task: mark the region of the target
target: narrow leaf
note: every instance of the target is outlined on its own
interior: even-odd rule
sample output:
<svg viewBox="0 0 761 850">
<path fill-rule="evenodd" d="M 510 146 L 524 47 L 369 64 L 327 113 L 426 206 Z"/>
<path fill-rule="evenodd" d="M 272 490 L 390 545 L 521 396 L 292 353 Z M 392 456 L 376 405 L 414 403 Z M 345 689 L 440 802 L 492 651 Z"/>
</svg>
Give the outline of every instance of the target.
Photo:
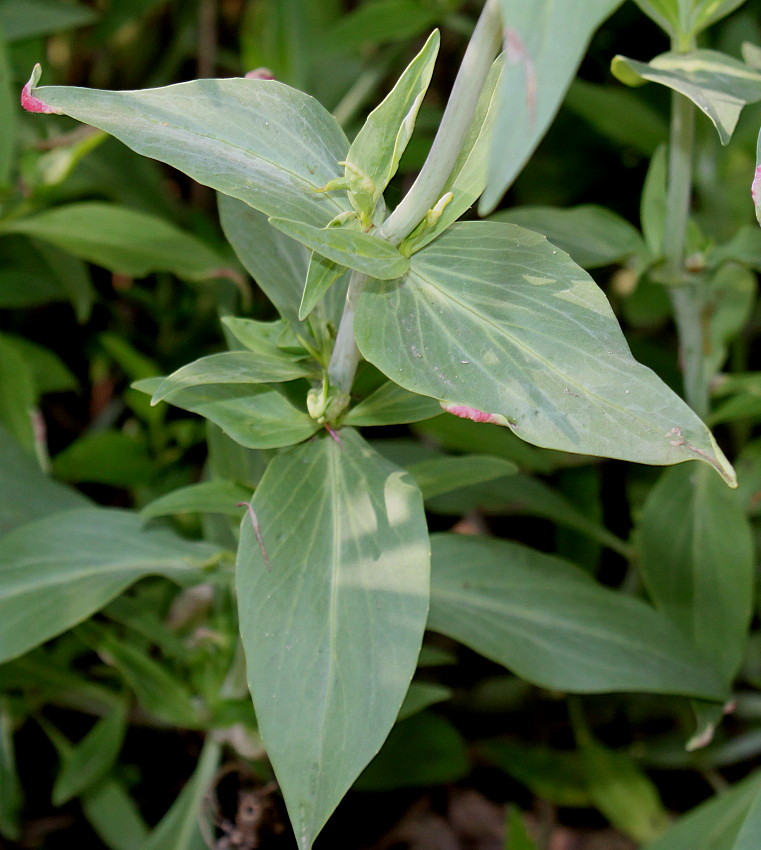
<svg viewBox="0 0 761 850">
<path fill-rule="evenodd" d="M 61 513 L 20 526 L 0 540 L 0 661 L 13 658 L 84 620 L 103 607 L 131 584 L 146 575 L 163 575 L 177 581 L 201 578 L 200 569 L 216 555 L 216 549 L 210 545 L 184 540 L 165 530 L 144 530 L 136 514 L 121 510 L 85 508 Z"/>
<path fill-rule="evenodd" d="M 508 461 L 492 456 L 471 454 L 460 457 L 447 457 L 437 458 L 412 464 L 408 469 L 420 489 L 424 499 L 427 500 L 459 488 L 495 479 L 518 472 L 516 465 Z"/>
<path fill-rule="evenodd" d="M 84 814 L 90 824 L 109 850 L 143 850 L 148 830 L 135 804 L 119 782 L 112 778 L 107 778 L 82 795 L 81 801 Z"/>
<path fill-rule="evenodd" d="M 409 267 L 409 260 L 401 255 L 397 249 L 384 241 L 367 233 L 353 230 L 343 227 L 331 227 L 324 229 L 307 224 L 282 218 L 271 218 L 270 223 L 277 229 L 334 262 L 375 278 L 386 280 L 397 278 L 406 272 Z"/>
<path fill-rule="evenodd" d="M 263 739 L 283 792 L 299 846 L 307 850 L 338 802 L 381 745 L 396 718 L 417 662 L 427 613 L 429 556 L 428 540 L 420 493 L 405 473 L 380 457 L 351 429 L 339 431 L 340 443 L 330 438 L 313 441 L 274 458 L 252 500 L 261 540 L 249 517 L 243 517 L 237 576 L 241 628 L 248 666 L 248 678 Z"/>
<path fill-rule="evenodd" d="M 460 641 L 531 682 L 544 687 L 577 692 L 642 691 L 658 693 L 678 693 L 720 699 L 726 694 L 717 674 L 667 618 L 640 601 L 600 586 L 585 572 L 561 560 L 506 541 L 438 533 L 432 537 L 432 592 L 429 627 Z"/>
<path fill-rule="evenodd" d="M 219 513 L 232 516 L 239 516 L 241 509 L 236 505 L 240 502 L 249 499 L 251 494 L 249 489 L 233 482 L 221 480 L 213 480 L 182 487 L 152 501 L 140 510 L 140 516 L 144 519 L 189 512 L 210 513 Z"/>
<path fill-rule="evenodd" d="M 341 276 L 346 271 L 346 267 L 330 260 L 316 252 L 312 252 L 298 314 L 300 320 L 305 320 L 323 298 L 330 288 Z"/>
<path fill-rule="evenodd" d="M 732 57 L 715 51 L 705 50 L 696 50 L 689 53 L 666 52 L 647 63 L 639 62 L 619 55 L 614 58 L 611 68 L 617 78 L 628 85 L 640 85 L 647 81 L 657 82 L 688 97 L 695 105 L 705 113 L 715 126 L 722 144 L 728 144 L 744 106 L 761 100 L 761 73 Z"/>
<path fill-rule="evenodd" d="M 7 188 L 10 182 L 14 160 L 16 137 L 16 124 L 17 106 L 13 88 L 13 83 L 2 23 L 2 15 L 0 12 L 0 125 L 4 128 L 0 138 L 0 187 Z"/>
<path fill-rule="evenodd" d="M 26 92 L 46 110 L 64 114 L 108 132 L 140 154 L 170 164 L 201 183 L 240 200 L 265 213 L 323 226 L 349 206 L 344 197 L 315 191 L 340 175 L 339 160 L 344 160 L 349 144 L 335 119 L 312 97 L 272 80 L 242 79 L 204 79 L 149 90 L 116 92 L 72 87 L 35 87 L 34 73 Z"/>
<path fill-rule="evenodd" d="M 739 494 L 728 491 L 703 468 L 684 468 L 671 469 L 664 474 L 645 502 L 639 525 L 640 565 L 645 584 L 655 605 L 679 627 L 714 664 L 719 675 L 727 682 L 731 680 L 742 658 L 753 605 L 754 551 L 752 531 L 744 512 Z"/>
<path fill-rule="evenodd" d="M 510 427 L 518 436 L 536 445 L 655 464 L 673 464 L 697 458 L 711 464 L 730 483 L 734 483 L 733 471 L 699 417 L 652 372 L 634 360 L 607 301 L 592 279 L 543 237 L 513 225 L 495 222 L 473 222 L 456 225 L 412 258 L 409 273 L 394 283 L 371 281 L 359 299 L 356 318 L 357 343 L 364 357 L 408 390 L 440 399 L 447 410 L 478 422 L 493 422 Z"/>
<path fill-rule="evenodd" d="M 479 207 L 481 216 L 491 212 L 528 159 L 549 126 L 576 71 L 594 31 L 620 4 L 622 0 L 586 0 L 582 3 L 556 3 L 549 0 L 527 3 L 523 0 L 499 0 L 504 28 L 505 50 L 505 69 L 500 87 L 499 106 L 493 137 L 496 141 L 491 150 L 488 184 Z"/>
<path fill-rule="evenodd" d="M 350 410 L 344 418 L 346 424 L 356 426 L 365 426 L 401 424 L 428 419 L 442 414 L 441 407 L 434 399 L 409 392 L 392 381 L 388 381 Z"/>
<path fill-rule="evenodd" d="M 4 696 L 0 700 L 0 835 L 10 840 L 17 840 L 20 834 L 19 825 L 19 817 L 23 801 L 23 793 L 17 770 L 13 734 L 13 717 L 8 698 Z"/>
</svg>

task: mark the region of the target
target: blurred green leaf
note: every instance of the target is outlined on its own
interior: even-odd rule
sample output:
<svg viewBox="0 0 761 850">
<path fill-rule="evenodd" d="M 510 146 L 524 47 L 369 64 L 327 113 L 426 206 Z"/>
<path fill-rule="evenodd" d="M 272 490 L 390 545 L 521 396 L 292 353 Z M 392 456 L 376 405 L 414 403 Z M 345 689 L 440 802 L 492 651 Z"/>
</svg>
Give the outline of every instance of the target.
<svg viewBox="0 0 761 850">
<path fill-rule="evenodd" d="M 140 516 L 144 519 L 189 512 L 210 512 L 239 517 L 242 509 L 236 505 L 251 498 L 251 490 L 231 481 L 213 480 L 179 488 L 154 500 L 140 510 Z"/>
<path fill-rule="evenodd" d="M 5 189 L 9 186 L 15 159 L 17 108 L 11 69 L 7 52 L 4 34 L 3 19 L 3 5 L 0 3 L 0 124 L 3 128 L 0 138 L 0 188 Z"/>
<path fill-rule="evenodd" d="M 0 29 L 4 30 L 8 41 L 16 41 L 42 35 L 46 35 L 91 24 L 97 20 L 97 15 L 92 9 L 80 4 L 50 0 L 0 0 Z"/>
<path fill-rule="evenodd" d="M 125 433 L 116 431 L 105 431 L 82 436 L 54 457 L 52 465 L 55 476 L 67 482 L 89 482 L 105 484 L 117 487 L 134 487 L 147 484 L 155 474 L 155 465 L 144 443 L 140 440 Z"/>
<path fill-rule="evenodd" d="M 33 420 L 38 395 L 35 384 L 33 372 L 12 341 L 0 335 L 0 423 L 11 435 L 30 455 L 34 455 L 36 442 L 35 428 Z"/>
<path fill-rule="evenodd" d="M 434 683 L 422 682 L 412 682 L 409 688 L 399 711 L 397 723 L 420 712 L 434 704 L 449 700 L 452 695 L 451 689 Z"/>
<path fill-rule="evenodd" d="M 422 493 L 424 500 L 432 499 L 442 494 L 470 485 L 492 480 L 517 473 L 517 467 L 509 461 L 487 455 L 470 454 L 459 457 L 443 457 L 423 461 L 410 465 L 408 469 Z"/>
<path fill-rule="evenodd" d="M 376 0 L 361 5 L 349 14 L 343 15 L 335 26 L 325 36 L 327 43 L 333 51 L 349 51 L 370 43 L 381 44 L 387 42 L 408 40 L 423 33 L 436 23 L 439 15 L 434 9 L 425 6 L 416 0 Z"/>
<path fill-rule="evenodd" d="M 423 420 L 440 415 L 442 411 L 441 407 L 435 399 L 409 392 L 400 387 L 392 381 L 388 381 L 348 411 L 343 420 L 348 425 L 359 426 L 401 424 Z"/>
<path fill-rule="evenodd" d="M 135 804 L 119 782 L 109 776 L 83 793 L 81 799 L 83 811 L 90 824 L 109 850 L 143 850 L 149 832 Z"/>
<path fill-rule="evenodd" d="M 23 803 L 23 793 L 20 780 L 17 772 L 13 733 L 14 729 L 13 718 L 10 704 L 7 698 L 3 696 L 0 700 L 0 835 L 10 840 L 16 840 L 20 837 L 19 817 Z"/>
</svg>

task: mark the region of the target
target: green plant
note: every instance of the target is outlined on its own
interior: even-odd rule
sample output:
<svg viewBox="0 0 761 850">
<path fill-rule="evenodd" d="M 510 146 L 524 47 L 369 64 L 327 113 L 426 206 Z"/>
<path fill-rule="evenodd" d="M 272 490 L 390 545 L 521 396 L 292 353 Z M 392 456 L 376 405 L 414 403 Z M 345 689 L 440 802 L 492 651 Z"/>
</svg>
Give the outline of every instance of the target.
<svg viewBox="0 0 761 850">
<path fill-rule="evenodd" d="M 689 696 L 699 725 L 695 743 L 710 737 L 742 660 L 752 609 L 753 554 L 750 527 L 741 502 L 720 480 L 735 485 L 734 471 L 704 424 L 712 381 L 741 308 L 726 316 L 727 293 L 743 295 L 747 275 L 739 249 L 709 247 L 688 225 L 694 118 L 689 100 L 675 95 L 667 175 L 662 154 L 654 156 L 644 200 L 644 239 L 610 215 L 593 221 L 614 260 L 627 256 L 648 284 L 668 286 L 677 322 L 688 404 L 631 355 L 612 311 L 590 275 L 537 230 L 552 233 L 552 212 L 509 211 L 484 222 L 456 221 L 481 196 L 480 212 L 490 213 L 543 135 L 597 25 L 618 6 L 617 2 L 546 4 L 488 0 L 468 48 L 431 151 L 411 189 L 389 215 L 383 195 L 401 160 L 433 71 L 439 35 L 433 34 L 350 144 L 334 118 L 312 98 L 277 81 L 256 79 L 203 80 L 135 93 L 38 86 L 38 68 L 23 93 L 28 111 L 69 114 L 217 190 L 226 238 L 282 316 L 274 323 L 224 316 L 229 351 L 201 358 L 163 378 L 144 378 L 136 387 L 206 418 L 236 442 L 223 473 L 146 505 L 145 518 L 192 510 L 237 515 L 255 477 L 255 494 L 241 521 L 234 580 L 241 640 L 259 733 L 280 784 L 299 845 L 309 848 L 339 801 L 380 748 L 404 706 L 426 626 L 461 642 L 541 687 L 576 693 L 632 691 Z M 206 543 L 181 541 L 162 530 L 141 531 L 138 517 L 88 508 L 23 526 L 4 540 L 3 658 L 12 659 L 85 620 L 149 572 L 191 585 L 209 578 L 219 589 L 217 616 L 231 635 L 230 527 L 209 528 Z M 531 453 L 513 434 L 539 447 L 659 465 L 702 461 L 668 470 L 643 502 L 637 542 L 642 578 L 654 606 L 595 582 L 581 568 L 505 540 L 428 532 L 423 505 L 467 486 L 499 481 L 627 558 L 631 547 L 517 473 Z M 751 67 L 695 48 L 696 35 L 739 3 L 640 3 L 672 35 L 674 51 L 648 65 L 617 57 L 613 70 L 627 83 L 662 82 L 700 103 L 727 142 L 743 104 L 761 99 L 761 75 Z M 77 638 L 113 660 L 144 705 L 169 723 L 212 730 L 225 726 L 225 711 L 250 727 L 241 680 L 241 649 L 231 642 L 181 660 L 205 706 L 199 712 L 185 686 L 94 622 L 78 626 Z M 628 833 L 645 842 L 664 828 L 660 802 L 636 766 L 595 743 L 578 708 L 572 713 L 586 791 L 595 805 Z M 453 415 L 479 424 L 499 445 L 504 458 L 434 456 L 393 463 L 356 429 L 421 422 L 456 442 Z M 193 824 L 198 799 L 214 772 L 220 749 L 210 734 L 195 779 L 146 846 L 156 846 Z M 6 223 L 4 231 L 50 239 L 73 219 L 54 210 Z M 752 834 L 758 776 L 733 793 L 738 832 Z M 92 731 L 113 760 L 124 725 L 121 703 Z M 80 765 L 96 746 L 83 740 L 73 756 L 66 740 L 57 743 L 65 763 Z M 571 254 L 581 250 L 588 219 L 578 218 L 566 230 Z M 72 766 L 61 773 L 59 800 L 78 791 Z M 618 783 L 634 794 L 631 809 L 609 793 Z M 135 623 L 139 612 L 117 602 L 115 617 Z M 679 848 L 679 828 L 652 846 Z M 60 605 L 73 587 L 81 591 L 76 606 Z M 86 219 L 107 214 L 90 206 L 77 211 Z M 34 618 L 32 625 L 17 629 L 15 617 Z M 496 58 L 504 26 L 505 59 Z M 58 237 L 72 251 L 71 233 Z"/>
</svg>

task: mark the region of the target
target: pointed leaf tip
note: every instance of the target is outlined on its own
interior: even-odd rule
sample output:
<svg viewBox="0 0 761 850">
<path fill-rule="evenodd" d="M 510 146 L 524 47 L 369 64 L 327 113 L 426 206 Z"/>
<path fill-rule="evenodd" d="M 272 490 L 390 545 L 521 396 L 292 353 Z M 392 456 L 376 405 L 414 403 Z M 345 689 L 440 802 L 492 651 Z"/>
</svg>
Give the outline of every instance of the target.
<svg viewBox="0 0 761 850">
<path fill-rule="evenodd" d="M 31 93 L 39 81 L 41 74 L 41 66 L 38 62 L 34 67 L 29 80 L 22 89 L 20 100 L 22 106 L 26 111 L 36 113 L 57 114 L 61 114 L 60 110 L 46 104 Z"/>
<path fill-rule="evenodd" d="M 761 165 L 759 165 L 755 171 L 754 177 L 751 188 L 751 194 L 755 209 L 757 220 L 761 226 Z"/>
</svg>

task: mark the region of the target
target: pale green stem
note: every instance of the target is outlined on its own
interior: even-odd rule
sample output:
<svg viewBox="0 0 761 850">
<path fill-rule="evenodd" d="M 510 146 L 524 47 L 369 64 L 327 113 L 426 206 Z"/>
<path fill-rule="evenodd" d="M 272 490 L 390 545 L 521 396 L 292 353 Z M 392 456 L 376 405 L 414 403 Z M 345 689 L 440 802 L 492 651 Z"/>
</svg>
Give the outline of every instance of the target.
<svg viewBox="0 0 761 850">
<path fill-rule="evenodd" d="M 663 247 L 665 259 L 665 271 L 679 339 L 679 358 L 684 377 L 684 389 L 687 402 L 700 417 L 705 418 L 709 408 L 709 395 L 705 364 L 705 348 L 703 314 L 703 292 L 700 280 L 689 280 L 685 270 L 686 239 L 691 199 L 695 125 L 695 106 L 685 97 L 675 91 L 672 95 L 672 111 L 670 135 L 668 183 Z M 694 45 L 690 44 L 685 47 L 690 50 Z"/>
<path fill-rule="evenodd" d="M 464 56 L 439 128 L 425 163 L 409 192 L 376 234 L 392 244 L 398 245 L 417 225 L 438 200 L 459 154 L 484 84 L 494 59 L 501 45 L 501 21 L 497 0 L 487 0 Z M 368 279 L 366 275 L 352 272 L 345 305 L 334 348 L 328 368 L 330 385 L 346 393 L 350 391 L 360 358 L 354 335 L 354 319 L 357 301 Z"/>
<path fill-rule="evenodd" d="M 354 321 L 357 303 L 360 295 L 368 279 L 368 275 L 353 271 L 351 276 L 342 317 L 328 369 L 330 385 L 346 393 L 350 392 L 354 377 L 360 358 L 360 353 L 355 340 L 354 329 Z"/>
<path fill-rule="evenodd" d="M 412 187 L 380 229 L 379 235 L 391 244 L 398 245 L 417 225 L 440 198 L 444 187 L 459 154 L 467 131 L 475 111 L 479 96 L 494 59 L 499 51 L 502 39 L 502 26 L 497 0 L 487 0 L 465 53 L 440 125 L 427 158 Z"/>
</svg>

